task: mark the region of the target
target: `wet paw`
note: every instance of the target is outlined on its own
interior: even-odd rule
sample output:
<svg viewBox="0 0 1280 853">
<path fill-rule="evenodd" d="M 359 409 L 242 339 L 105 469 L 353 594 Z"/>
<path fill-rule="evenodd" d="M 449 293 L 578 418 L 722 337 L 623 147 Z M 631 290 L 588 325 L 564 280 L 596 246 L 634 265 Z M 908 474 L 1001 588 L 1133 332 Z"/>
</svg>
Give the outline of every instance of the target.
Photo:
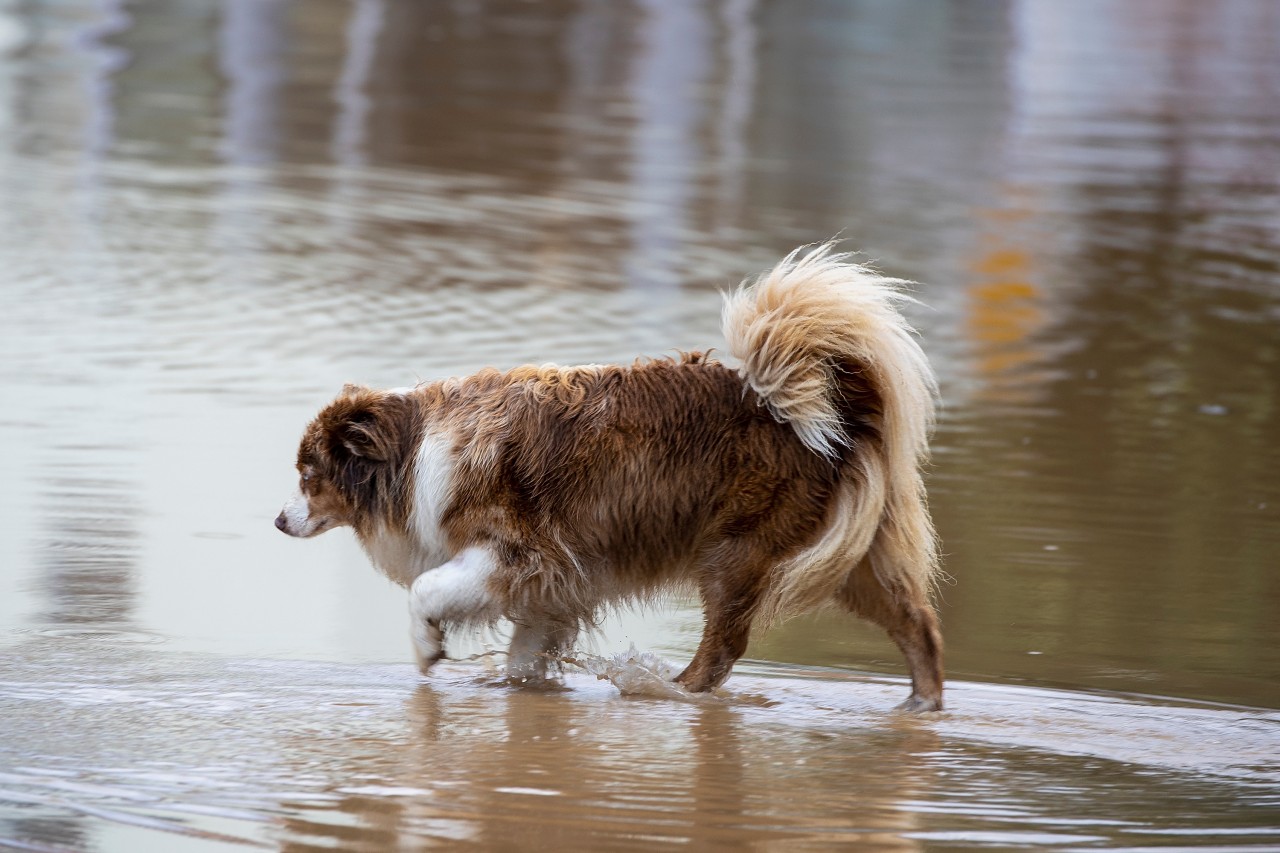
<svg viewBox="0 0 1280 853">
<path fill-rule="evenodd" d="M 933 712 L 942 710 L 942 702 L 941 697 L 927 697 L 913 694 L 906 700 L 895 707 L 893 711 L 904 713 L 920 713 Z"/>
<path fill-rule="evenodd" d="M 445 656 L 445 652 L 442 647 L 440 650 L 429 656 L 417 655 L 417 663 L 419 671 L 422 675 L 428 675 L 430 671 L 438 661 L 443 660 Z"/>
<path fill-rule="evenodd" d="M 417 623 L 411 633 L 412 642 L 419 671 L 422 675 L 427 675 L 434 665 L 446 656 L 443 644 L 443 632 L 437 624 L 432 622 Z"/>
</svg>

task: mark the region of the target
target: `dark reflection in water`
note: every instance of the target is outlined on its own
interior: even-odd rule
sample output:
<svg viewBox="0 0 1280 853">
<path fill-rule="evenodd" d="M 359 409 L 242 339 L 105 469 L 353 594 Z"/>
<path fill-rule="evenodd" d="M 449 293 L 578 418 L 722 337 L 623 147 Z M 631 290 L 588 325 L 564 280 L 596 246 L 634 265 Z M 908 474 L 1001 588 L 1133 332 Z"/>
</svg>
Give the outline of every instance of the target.
<svg viewBox="0 0 1280 853">
<path fill-rule="evenodd" d="M 43 568 L 39 575 L 44 606 L 36 621 L 52 629 L 115 631 L 129 625 L 136 591 L 137 508 L 132 503 L 127 483 L 107 478 L 93 479 L 75 471 L 84 469 L 84 462 L 76 463 L 77 450 L 64 448 L 57 470 L 48 483 L 44 499 L 51 527 L 40 550 Z"/>
<path fill-rule="evenodd" d="M 1041 585 L 1037 610 L 1076 628 L 1059 638 L 1028 627 L 1027 646 L 1068 658 L 1089 651 L 1121 682 L 1131 672 L 1155 691 L 1207 696 L 1235 694 L 1275 704 L 1280 645 L 1274 614 L 1280 585 L 1272 566 L 1279 544 L 1280 458 L 1274 440 L 1280 433 L 1280 260 L 1276 216 L 1255 217 L 1262 207 L 1275 209 L 1280 171 L 1280 92 L 1254 72 L 1277 59 L 1276 8 L 1255 8 L 1256 17 L 1218 18 L 1199 4 L 1180 4 L 1154 20 L 1135 50 L 1164 58 L 1137 87 L 1111 91 L 1084 110 L 1078 102 L 1104 81 L 1063 80 L 1073 98 L 1044 118 L 1042 153 L 1050 174 L 1071 165 L 1073 180 L 1058 191 L 1072 215 L 1070 248 L 1052 260 L 1043 298 L 1021 301 L 1022 311 L 1047 311 L 1035 343 L 1053 357 L 1031 366 L 1037 381 L 1023 385 L 1024 406 L 998 396 L 970 414 L 985 440 L 1008 448 L 988 490 L 962 505 L 1020 506 L 1022 554 L 1035 545 L 1052 548 L 1024 572 Z M 1014 318 L 1028 270 L 989 253 L 986 275 L 1007 274 L 986 287 Z M 1021 606 L 1004 591 L 982 581 L 956 586 L 957 607 L 984 599 L 1022 622 Z M 1002 523 L 985 508 L 965 525 L 991 529 Z M 969 549 L 968 535 L 949 539 L 960 555 Z"/>
<path fill-rule="evenodd" d="M 956 585 L 944 591 L 953 672 L 998 672 L 1007 677 L 1274 704 L 1280 701 L 1280 625 L 1273 617 L 1280 595 L 1274 556 L 1280 548 L 1280 458 L 1274 438 L 1280 434 L 1280 207 L 1280 105 L 1270 68 L 1278 59 L 1276 8 L 1241 5 L 1228 14 L 1201 4 L 1135 5 L 1099 18 L 1015 9 L 1019 45 L 1006 58 L 1015 104 L 988 101 L 994 130 L 987 160 L 975 156 L 975 235 L 956 260 L 965 290 L 957 317 L 962 371 L 952 372 L 937 447 L 933 500 Z M 842 622 L 822 620 L 768 640 L 761 655 L 837 662 L 852 652 Z M 935 154 L 914 161 L 934 170 L 947 159 Z M 1003 170 L 994 184 L 982 175 L 986 164 Z M 922 111 L 911 119 L 928 123 L 937 117 Z"/>
</svg>

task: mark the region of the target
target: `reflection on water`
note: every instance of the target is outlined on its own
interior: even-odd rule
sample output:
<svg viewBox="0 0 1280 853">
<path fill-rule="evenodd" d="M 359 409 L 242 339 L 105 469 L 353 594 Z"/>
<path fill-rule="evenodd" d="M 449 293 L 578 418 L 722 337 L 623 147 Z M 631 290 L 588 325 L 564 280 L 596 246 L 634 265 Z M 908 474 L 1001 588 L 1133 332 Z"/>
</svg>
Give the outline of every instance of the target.
<svg viewBox="0 0 1280 853">
<path fill-rule="evenodd" d="M 1274 845 L 1280 722 L 1273 712 L 1137 699 L 1131 693 L 1280 708 L 1280 407 L 1280 6 L 1257 2 L 852 2 L 796 8 L 750 0 L 413 3 L 397 0 L 0 3 L 0 646 L 0 841 L 56 848 L 165 849 L 241 837 L 270 846 L 374 848 L 442 838 L 500 847 L 526 832 L 545 847 L 862 843 L 876 847 Z M 627 698 L 579 673 L 562 692 L 524 694 L 480 685 L 469 670 L 423 687 L 404 665 L 403 596 L 378 580 L 348 536 L 289 542 L 272 528 L 301 425 L 346 380 L 386 385 L 523 361 L 600 361 L 717 345 L 718 292 L 798 244 L 841 232 L 891 273 L 921 281 L 915 320 L 944 384 L 930 495 L 955 583 L 942 593 L 953 697 L 947 717 L 921 723 L 883 716 L 902 685 L 849 671 L 901 672 L 899 656 L 877 632 L 830 615 L 795 621 L 761 639 L 731 687 L 769 702 L 687 705 Z M 636 646 L 684 659 L 697 641 L 698 613 L 679 602 L 609 622 L 598 651 Z"/>
<path fill-rule="evenodd" d="M 1154 706 L 1113 697 L 962 684 L 952 690 L 952 712 L 934 720 L 884 715 L 903 681 L 773 669 L 736 676 L 733 692 L 769 695 L 768 704 L 720 699 L 690 704 L 622 697 L 600 683 L 571 673 L 564 691 L 532 691 L 495 687 L 472 666 L 449 664 L 434 682 L 415 684 L 410 665 L 348 666 L 163 656 L 140 662 L 134 654 L 99 647 L 96 659 L 56 666 L 75 683 L 49 683 L 48 649 L 31 648 L 0 667 L 0 708 L 21 734 L 5 748 L 40 760 L 15 761 L 0 777 L 0 792 L 26 822 L 0 822 L 5 834 L 53 845 L 87 821 L 104 824 L 118 849 L 140 849 L 192 839 L 257 842 L 286 849 L 389 849 L 436 839 L 502 849 L 649 849 L 659 842 L 727 846 L 785 843 L 811 850 L 855 842 L 877 850 L 996 844 L 1119 846 L 1229 844 L 1247 848 L 1275 843 L 1276 714 L 1176 705 Z M 53 711 L 70 722 L 54 745 L 33 721 Z"/>
<path fill-rule="evenodd" d="M 122 495 L 121 483 L 108 479 L 96 480 L 83 477 L 83 463 L 75 466 L 77 473 L 50 478 L 46 501 L 51 505 L 47 516 L 58 525 L 48 536 L 43 546 L 39 574 L 43 598 L 49 608 L 36 618 L 41 622 L 53 625 L 117 625 L 128 621 L 134 584 L 133 553 L 137 532 L 131 529 L 132 519 L 127 492 Z"/>
</svg>

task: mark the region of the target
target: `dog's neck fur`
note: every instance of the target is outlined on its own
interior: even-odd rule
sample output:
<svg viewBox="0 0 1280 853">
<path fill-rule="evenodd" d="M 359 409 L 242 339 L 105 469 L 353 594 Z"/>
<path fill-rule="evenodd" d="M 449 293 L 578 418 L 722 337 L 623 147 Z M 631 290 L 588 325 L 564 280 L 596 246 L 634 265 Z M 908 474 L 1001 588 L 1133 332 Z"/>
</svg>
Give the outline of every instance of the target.
<svg viewBox="0 0 1280 853">
<path fill-rule="evenodd" d="M 454 554 L 441 521 L 450 501 L 453 489 L 454 439 L 448 431 L 436 426 L 428 426 L 421 437 L 416 452 L 405 461 L 406 469 L 403 475 L 411 484 L 412 502 L 403 527 L 384 519 L 376 521 L 366 529 L 357 529 L 357 535 L 368 555 L 378 569 L 394 582 L 407 587 L 421 574 L 444 563 Z"/>
</svg>

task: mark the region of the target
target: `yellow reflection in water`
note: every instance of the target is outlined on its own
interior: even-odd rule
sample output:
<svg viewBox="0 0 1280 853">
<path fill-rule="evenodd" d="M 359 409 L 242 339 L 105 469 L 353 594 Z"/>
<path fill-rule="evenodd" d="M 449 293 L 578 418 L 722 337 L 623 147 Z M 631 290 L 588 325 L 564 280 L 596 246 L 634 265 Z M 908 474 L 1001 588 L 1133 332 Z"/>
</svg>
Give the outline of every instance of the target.
<svg viewBox="0 0 1280 853">
<path fill-rule="evenodd" d="M 1018 224 L 1031 216 L 1030 210 L 1014 209 L 983 211 L 984 229 L 977 242 L 977 251 L 971 262 L 965 330 L 974 350 L 973 367 L 975 375 L 982 380 L 981 396 L 989 401 L 1020 402 L 1031 396 L 1031 385 L 1026 380 L 1026 372 L 1044 359 L 1044 354 L 1037 343 L 1037 335 L 1045 327 L 1047 320 L 1043 297 L 1036 280 L 1035 260 L 1032 251 L 1018 237 Z"/>
</svg>

